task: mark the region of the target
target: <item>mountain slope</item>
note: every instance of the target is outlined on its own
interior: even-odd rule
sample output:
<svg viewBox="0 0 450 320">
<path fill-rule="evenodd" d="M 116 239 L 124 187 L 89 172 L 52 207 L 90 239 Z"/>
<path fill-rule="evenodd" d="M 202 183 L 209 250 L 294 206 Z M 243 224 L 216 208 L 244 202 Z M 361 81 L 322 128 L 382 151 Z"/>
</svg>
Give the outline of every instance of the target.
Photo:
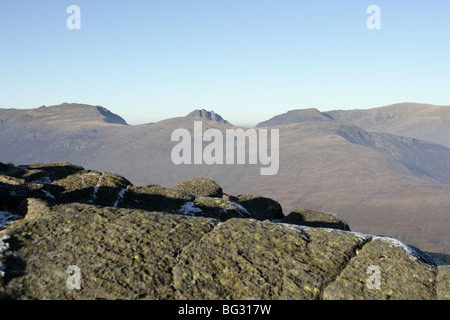
<svg viewBox="0 0 450 320">
<path fill-rule="evenodd" d="M 368 131 L 392 133 L 396 135 L 413 137 L 419 139 L 428 141 L 450 147 L 450 137 L 449 133 L 450 123 L 450 106 L 439 106 L 426 104 L 408 103 L 402 103 L 393 105 L 365 110 L 333 111 L 327 113 L 339 123 L 356 125 Z"/>
<path fill-rule="evenodd" d="M 315 109 L 293 110 L 286 113 L 275 116 L 271 119 L 258 124 L 257 127 L 272 126 L 276 126 L 307 121 L 331 121 L 338 124 L 351 125 L 357 126 L 369 132 L 379 132 L 390 133 L 396 135 L 410 137 L 450 147 L 450 106 L 439 106 L 427 104 L 411 103 L 402 103 L 365 110 L 338 110 L 322 113 Z M 314 110 L 315 116 L 311 116 L 312 110 Z"/>
<path fill-rule="evenodd" d="M 335 120 L 327 113 L 321 113 L 318 109 L 311 108 L 313 109 L 308 109 L 292 110 L 287 112 L 283 114 L 278 115 L 266 121 L 260 123 L 255 126 L 257 127 L 264 127 L 277 126 L 289 124 L 309 121 L 320 122 L 330 122 Z"/>
<path fill-rule="evenodd" d="M 134 184 L 143 185 L 151 184 L 174 185 L 180 181 L 202 176 L 216 180 L 228 193 L 239 194 L 248 192 L 277 199 L 287 211 L 302 207 L 329 212 L 336 212 L 348 221 L 359 231 L 375 234 L 388 234 L 429 251 L 447 252 L 450 246 L 449 223 L 450 193 L 450 153 L 448 148 L 415 139 L 402 137 L 384 133 L 372 133 L 355 126 L 338 124 L 333 121 L 307 121 L 280 126 L 280 170 L 276 176 L 260 176 L 261 165 L 174 165 L 171 160 L 171 150 L 178 143 L 170 140 L 174 129 L 187 128 L 192 134 L 194 121 L 202 121 L 204 130 L 214 127 L 224 133 L 226 129 L 236 129 L 232 125 L 202 117 L 196 112 L 195 116 L 172 118 L 149 125 L 132 126 L 102 122 L 84 122 L 64 120 L 53 121 L 47 126 L 44 117 L 38 121 L 17 121 L 15 126 L 0 124 L 0 161 L 21 164 L 65 161 L 103 171 L 115 172 L 129 178 Z M 308 114 L 329 119 L 312 109 Z M 4 116 L 6 122 L 12 121 Z"/>
<path fill-rule="evenodd" d="M 47 162 L 57 162 L 72 159 L 74 163 L 82 165 L 86 163 L 98 153 L 104 143 L 117 134 L 131 128 L 121 117 L 112 113 L 103 107 L 78 104 L 65 104 L 34 109 L 19 110 L 15 109 L 0 109 L 0 135 L 2 139 L 0 146 L 0 151 L 3 161 L 10 162 L 18 161 L 22 163 Z"/>
<path fill-rule="evenodd" d="M 0 121 L 2 121 L 2 125 L 14 125 L 16 122 L 19 126 L 25 123 L 37 125 L 60 125 L 65 122 L 71 123 L 72 125 L 77 122 L 81 124 L 92 123 L 105 123 L 127 125 L 126 121 L 119 116 L 100 106 L 94 106 L 82 104 L 74 104 L 64 103 L 60 105 L 48 107 L 44 106 L 34 109 L 0 109 Z"/>
</svg>

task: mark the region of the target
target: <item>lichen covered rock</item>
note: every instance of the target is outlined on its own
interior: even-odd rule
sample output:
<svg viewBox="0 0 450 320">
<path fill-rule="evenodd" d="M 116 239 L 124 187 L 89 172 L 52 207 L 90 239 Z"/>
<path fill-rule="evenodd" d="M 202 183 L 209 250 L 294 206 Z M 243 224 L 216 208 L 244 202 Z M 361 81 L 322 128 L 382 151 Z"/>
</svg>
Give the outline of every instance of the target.
<svg viewBox="0 0 450 320">
<path fill-rule="evenodd" d="M 409 299 L 429 300 L 436 299 L 435 283 L 437 279 L 437 271 L 430 261 L 424 261 L 426 258 L 425 254 L 405 245 L 399 241 L 391 238 L 381 237 L 375 237 L 360 250 L 338 277 L 324 292 L 324 299 L 359 299 L 363 300 L 372 299 L 377 300 L 398 299 L 402 300 Z"/>
<path fill-rule="evenodd" d="M 336 214 L 332 213 L 325 213 L 302 208 L 299 208 L 290 213 L 290 214 L 279 221 L 282 222 L 293 224 L 309 226 L 314 227 L 318 227 L 338 229 L 348 231 L 350 231 L 350 228 L 346 222 L 340 217 Z"/>
<path fill-rule="evenodd" d="M 206 178 L 195 178 L 183 182 L 177 185 L 175 188 L 197 197 L 222 197 L 223 193 L 222 189 L 217 183 L 210 179 Z"/>
<path fill-rule="evenodd" d="M 305 228 L 250 219 L 231 219 L 219 225 L 206 235 L 183 250 L 178 262 L 173 271 L 177 298 L 184 299 L 320 299 L 323 288 L 339 274 L 343 265 L 349 261 L 358 247 L 362 245 L 363 239 L 351 233 L 331 233 L 324 230 Z"/>
<path fill-rule="evenodd" d="M 212 180 L 201 178 L 183 183 L 174 188 L 155 186 L 133 186 L 122 176 L 89 170 L 66 163 L 21 166 L 0 165 L 0 214 L 5 217 L 0 234 L 0 298 L 7 299 L 281 299 L 450 299 L 450 260 L 448 256 L 430 254 L 391 238 L 351 232 L 345 222 L 336 215 L 301 209 L 284 218 L 281 207 L 275 200 L 245 194 L 238 196 L 224 195 L 221 188 Z M 80 289 L 75 289 L 67 285 L 74 267 L 80 271 Z M 10 217 L 17 219 L 10 224 Z"/>
<path fill-rule="evenodd" d="M 10 299 L 172 299 L 176 296 L 172 283 L 172 270 L 182 250 L 191 242 L 199 239 L 218 224 L 214 220 L 130 209 L 104 208 L 86 204 L 66 204 L 53 207 L 50 211 L 42 213 L 40 217 L 30 222 L 26 221 L 11 230 L 8 241 L 12 255 L 8 255 L 6 259 L 7 270 L 4 280 L 5 287 L 0 296 Z M 71 290 L 66 286 L 69 276 L 66 272 L 71 264 L 81 269 L 81 290 Z"/>
</svg>

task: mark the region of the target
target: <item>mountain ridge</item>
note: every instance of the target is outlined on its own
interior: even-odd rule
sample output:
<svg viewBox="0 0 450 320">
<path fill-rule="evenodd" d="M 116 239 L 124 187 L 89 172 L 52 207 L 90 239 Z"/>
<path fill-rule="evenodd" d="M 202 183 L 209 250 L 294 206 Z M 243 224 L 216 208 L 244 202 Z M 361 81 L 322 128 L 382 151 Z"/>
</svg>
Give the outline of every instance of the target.
<svg viewBox="0 0 450 320">
<path fill-rule="evenodd" d="M 30 109 L 0 109 L 0 120 L 18 121 L 29 122 L 45 119 L 47 125 L 54 121 L 65 122 L 74 122 L 78 121 L 81 123 L 102 122 L 112 124 L 128 125 L 124 119 L 101 106 L 94 106 L 85 104 L 71 103 L 63 103 L 63 104 L 51 106 L 42 106 L 38 108 Z"/>
<path fill-rule="evenodd" d="M 114 172 L 127 177 L 136 185 L 145 185 L 149 183 L 168 185 L 200 176 L 211 178 L 234 194 L 249 192 L 279 199 L 280 203 L 288 210 L 305 207 L 320 211 L 336 212 L 361 231 L 376 234 L 385 232 L 425 250 L 446 253 L 450 245 L 448 214 L 450 204 L 448 148 L 411 137 L 403 137 L 385 133 L 370 132 L 357 126 L 337 124 L 332 121 L 306 121 L 279 126 L 280 134 L 280 170 L 276 176 L 260 177 L 258 165 L 174 165 L 171 161 L 171 150 L 176 144 L 169 140 L 174 129 L 183 128 L 193 131 L 193 121 L 203 121 L 203 129 L 214 128 L 224 132 L 229 128 L 238 128 L 231 125 L 197 117 L 178 117 L 143 126 L 129 126 L 100 122 L 46 121 L 45 117 L 37 121 L 24 121 L 13 126 L 0 122 L 0 161 L 21 164 L 41 162 L 46 163 L 65 161 L 102 171 Z"/>
<path fill-rule="evenodd" d="M 317 111 L 323 117 L 310 117 L 304 116 L 305 111 L 312 109 L 302 109 L 292 110 L 274 117 L 266 121 L 257 124 L 257 127 L 264 126 L 276 126 L 305 121 L 329 121 L 346 125 L 354 125 L 371 132 L 383 132 L 401 136 L 411 137 L 450 147 L 450 138 L 447 133 L 450 126 L 450 106 L 415 103 L 400 103 L 368 109 L 342 110 L 335 110 L 324 112 Z"/>
<path fill-rule="evenodd" d="M 333 117 L 326 113 L 321 112 L 317 109 L 313 108 L 307 109 L 301 109 L 291 110 L 283 114 L 275 116 L 268 120 L 261 122 L 256 125 L 257 128 L 264 127 L 276 126 L 309 121 L 322 122 L 329 122 L 334 121 Z"/>
</svg>

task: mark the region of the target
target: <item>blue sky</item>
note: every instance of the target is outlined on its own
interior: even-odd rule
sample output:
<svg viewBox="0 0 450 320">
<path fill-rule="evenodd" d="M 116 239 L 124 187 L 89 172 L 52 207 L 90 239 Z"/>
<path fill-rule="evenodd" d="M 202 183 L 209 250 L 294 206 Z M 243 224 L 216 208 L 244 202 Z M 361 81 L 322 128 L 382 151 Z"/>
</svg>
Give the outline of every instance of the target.
<svg viewBox="0 0 450 320">
<path fill-rule="evenodd" d="M 111 1 L 89 0 L 48 0 L 44 1 L 0 0 L 0 108 L 28 108 L 71 102 L 101 105 L 122 116 L 131 124 L 145 123 L 184 115 L 197 108 L 212 109 L 234 124 L 251 125 L 292 109 L 315 107 L 322 111 L 337 109 L 362 109 L 402 102 L 418 102 L 450 105 L 450 0 L 413 1 L 347 0 L 270 0 L 147 0 Z M 81 30 L 70 30 L 66 27 L 67 7 L 73 4 L 81 8 Z M 369 5 L 378 5 L 381 10 L 381 30 L 368 30 L 366 22 L 370 15 L 366 11 Z"/>
</svg>

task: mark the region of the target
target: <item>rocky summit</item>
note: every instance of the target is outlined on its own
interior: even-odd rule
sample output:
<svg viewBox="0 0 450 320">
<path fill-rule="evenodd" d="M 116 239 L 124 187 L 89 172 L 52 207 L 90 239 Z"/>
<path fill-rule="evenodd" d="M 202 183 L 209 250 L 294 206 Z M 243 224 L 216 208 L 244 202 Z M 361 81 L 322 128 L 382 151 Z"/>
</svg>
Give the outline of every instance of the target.
<svg viewBox="0 0 450 320">
<path fill-rule="evenodd" d="M 0 163 L 0 298 L 5 299 L 213 299 L 221 300 L 236 299 L 410 299 L 430 300 L 450 299 L 450 262 L 447 255 L 427 253 L 393 238 L 354 232 L 338 215 L 299 208 L 286 216 L 277 200 L 247 194 L 229 195 L 214 181 L 204 178 L 191 179 L 171 188 L 155 185 L 135 186 L 122 176 L 87 169 L 67 163 L 16 165 Z M 75 275 L 79 284 L 71 287 Z"/>
</svg>

